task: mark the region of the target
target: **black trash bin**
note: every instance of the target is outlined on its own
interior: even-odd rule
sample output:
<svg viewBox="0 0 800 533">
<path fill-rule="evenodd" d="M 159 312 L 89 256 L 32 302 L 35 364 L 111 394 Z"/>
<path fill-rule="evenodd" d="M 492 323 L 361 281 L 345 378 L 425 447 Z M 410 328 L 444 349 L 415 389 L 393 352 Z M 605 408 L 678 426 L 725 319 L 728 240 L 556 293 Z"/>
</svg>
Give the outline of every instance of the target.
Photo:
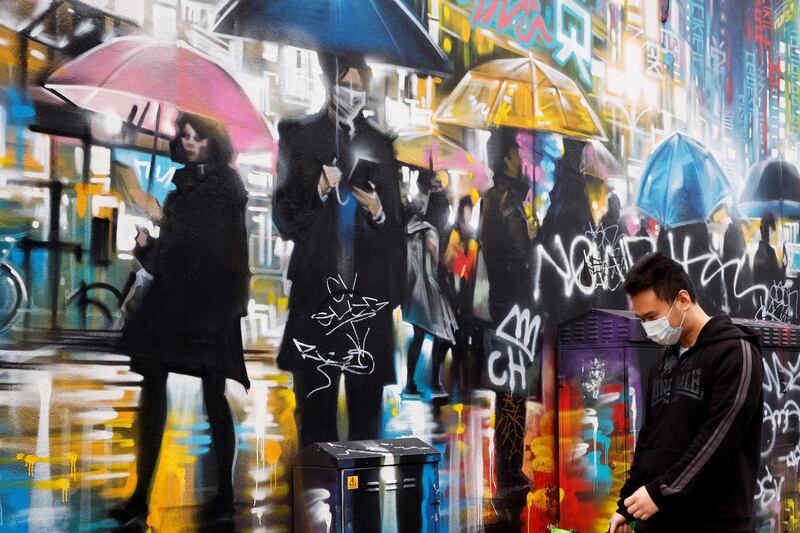
<svg viewBox="0 0 800 533">
<path fill-rule="evenodd" d="M 415 437 L 381 440 L 317 443 L 300 452 L 295 459 L 293 469 L 293 513 L 294 531 L 303 532 L 369 533 L 380 532 L 417 533 L 423 531 L 439 533 L 439 505 L 440 499 L 438 473 L 440 452 Z"/>
</svg>

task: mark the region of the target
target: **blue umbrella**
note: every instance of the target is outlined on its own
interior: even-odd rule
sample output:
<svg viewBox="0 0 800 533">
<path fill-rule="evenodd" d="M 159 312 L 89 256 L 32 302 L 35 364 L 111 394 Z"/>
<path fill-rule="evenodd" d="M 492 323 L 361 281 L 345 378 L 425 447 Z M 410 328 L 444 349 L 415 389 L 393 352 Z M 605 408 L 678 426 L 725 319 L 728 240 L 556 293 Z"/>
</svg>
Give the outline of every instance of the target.
<svg viewBox="0 0 800 533">
<path fill-rule="evenodd" d="M 770 211 L 782 218 L 800 219 L 800 173 L 795 165 L 781 159 L 767 159 L 754 164 L 748 173 L 739 201 L 739 209 L 743 215 L 749 218 L 759 218 Z"/>
<path fill-rule="evenodd" d="M 640 211 L 666 227 L 671 228 L 692 223 L 706 221 L 731 194 L 731 186 L 726 176 L 712 155 L 702 144 L 681 133 L 675 133 L 657 146 L 651 155 L 645 168 L 636 198 L 636 204 Z"/>
<path fill-rule="evenodd" d="M 431 73 L 449 73 L 453 69 L 446 56 L 430 37 L 419 20 L 401 0 L 231 0 L 221 11 L 214 28 L 218 33 L 271 41 L 343 55 L 358 54 L 391 64 Z"/>
</svg>

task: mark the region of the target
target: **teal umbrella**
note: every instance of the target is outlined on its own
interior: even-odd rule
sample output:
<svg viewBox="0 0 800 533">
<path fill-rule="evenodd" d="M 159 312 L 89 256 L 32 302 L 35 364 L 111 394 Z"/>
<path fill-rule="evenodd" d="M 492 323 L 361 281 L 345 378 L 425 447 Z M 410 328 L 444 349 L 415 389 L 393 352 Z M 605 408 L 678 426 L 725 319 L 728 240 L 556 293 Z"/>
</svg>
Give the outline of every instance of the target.
<svg viewBox="0 0 800 533">
<path fill-rule="evenodd" d="M 731 197 L 732 189 L 726 176 L 713 156 L 704 145 L 682 133 L 675 133 L 658 145 L 651 155 L 644 170 L 635 202 L 641 212 L 666 227 L 670 228 L 708 220 L 721 204 Z"/>
</svg>

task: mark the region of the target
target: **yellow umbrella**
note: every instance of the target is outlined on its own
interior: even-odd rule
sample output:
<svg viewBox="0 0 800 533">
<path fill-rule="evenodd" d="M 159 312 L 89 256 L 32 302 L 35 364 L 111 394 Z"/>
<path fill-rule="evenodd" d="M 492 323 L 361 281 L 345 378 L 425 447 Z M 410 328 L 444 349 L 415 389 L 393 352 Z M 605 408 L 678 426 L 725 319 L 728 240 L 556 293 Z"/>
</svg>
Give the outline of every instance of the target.
<svg viewBox="0 0 800 533">
<path fill-rule="evenodd" d="M 486 169 L 467 151 L 458 144 L 444 136 L 440 131 L 424 130 L 418 130 L 400 134 L 395 141 L 394 145 L 399 161 L 408 165 L 435 171 L 445 170 L 454 171 L 463 171 L 471 173 L 476 187 L 480 188 L 484 186 L 488 180 Z"/>
<path fill-rule="evenodd" d="M 521 129 L 553 132 L 580 139 L 607 139 L 601 123 L 581 91 L 572 80 L 555 69 L 532 58 L 519 58 L 489 61 L 469 71 L 436 111 L 435 120 L 439 123 L 478 129 L 486 129 L 493 126 L 504 126 Z"/>
</svg>

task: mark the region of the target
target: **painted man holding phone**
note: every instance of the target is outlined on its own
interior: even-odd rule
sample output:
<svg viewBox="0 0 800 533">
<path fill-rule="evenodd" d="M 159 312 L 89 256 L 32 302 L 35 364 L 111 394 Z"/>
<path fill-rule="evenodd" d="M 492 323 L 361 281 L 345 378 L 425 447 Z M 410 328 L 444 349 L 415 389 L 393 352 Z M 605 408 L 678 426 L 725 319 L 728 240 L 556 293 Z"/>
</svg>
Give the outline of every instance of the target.
<svg viewBox="0 0 800 533">
<path fill-rule="evenodd" d="M 285 119 L 279 125 L 279 149 L 273 218 L 282 237 L 295 243 L 287 274 L 291 282 L 288 319 L 278 359 L 279 367 L 292 372 L 300 448 L 316 442 L 339 440 L 336 417 L 340 375 L 344 375 L 348 409 L 349 435 L 340 438 L 362 439 L 379 438 L 383 385 L 395 382 L 392 310 L 400 303 L 404 290 L 406 246 L 401 212 L 399 170 L 391 139 L 363 116 L 371 72 L 362 58 L 319 54 L 329 99 L 320 113 L 299 119 Z"/>
</svg>

